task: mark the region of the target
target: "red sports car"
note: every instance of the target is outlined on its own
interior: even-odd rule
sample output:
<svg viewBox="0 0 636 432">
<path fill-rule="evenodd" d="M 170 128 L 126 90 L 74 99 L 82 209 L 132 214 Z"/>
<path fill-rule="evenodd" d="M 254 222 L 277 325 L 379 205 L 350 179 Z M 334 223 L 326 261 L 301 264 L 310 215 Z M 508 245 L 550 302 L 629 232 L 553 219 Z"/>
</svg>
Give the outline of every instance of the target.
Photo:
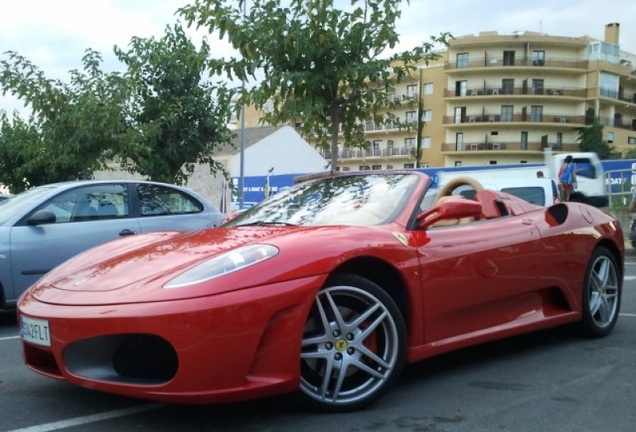
<svg viewBox="0 0 636 432">
<path fill-rule="evenodd" d="M 567 323 L 589 337 L 609 335 L 618 319 L 623 277 L 624 241 L 619 220 L 600 210 L 580 203 L 561 203 L 545 208 L 501 192 L 484 189 L 470 178 L 454 179 L 435 194 L 430 191 L 431 179 L 418 171 L 346 173 L 305 181 L 275 195 L 218 228 L 191 233 L 163 232 L 127 237 L 87 251 L 48 273 L 19 299 L 18 309 L 26 365 L 38 373 L 101 391 L 178 403 L 218 403 L 298 391 L 301 399 L 318 410 L 335 411 L 359 409 L 378 399 L 396 380 L 404 365 L 462 347 Z M 472 200 L 452 195 L 467 184 L 475 189 Z"/>
</svg>

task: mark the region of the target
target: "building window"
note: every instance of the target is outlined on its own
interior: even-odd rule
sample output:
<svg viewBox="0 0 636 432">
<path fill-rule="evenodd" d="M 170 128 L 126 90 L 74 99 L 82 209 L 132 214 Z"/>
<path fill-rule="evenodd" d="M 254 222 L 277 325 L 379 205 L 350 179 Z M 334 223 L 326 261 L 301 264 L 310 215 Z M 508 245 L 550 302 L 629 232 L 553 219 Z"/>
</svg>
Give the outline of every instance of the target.
<svg viewBox="0 0 636 432">
<path fill-rule="evenodd" d="M 608 72 L 600 71 L 600 89 L 599 91 L 601 96 L 617 99 L 619 94 L 619 76 Z"/>
<path fill-rule="evenodd" d="M 503 54 L 503 64 L 511 66 L 515 64 L 515 51 L 504 51 Z"/>
<path fill-rule="evenodd" d="M 348 167 L 342 167 L 342 171 L 350 171 L 350 168 Z"/>
<path fill-rule="evenodd" d="M 423 94 L 425 95 L 429 95 L 433 94 L 433 88 L 434 90 L 433 83 L 425 83 L 423 86 Z"/>
<path fill-rule="evenodd" d="M 542 122 L 543 120 L 543 115 L 542 111 L 543 107 L 541 106 L 532 106 L 531 109 L 531 121 L 534 122 Z"/>
<path fill-rule="evenodd" d="M 391 170 L 393 169 L 393 165 L 387 165 L 386 168 L 387 170 Z"/>
<path fill-rule="evenodd" d="M 614 132 L 608 132 L 607 135 L 607 140 L 608 144 L 612 144 L 614 141 Z"/>
<path fill-rule="evenodd" d="M 405 115 L 405 120 L 407 124 L 411 125 L 415 125 L 417 121 L 417 112 L 415 111 L 407 111 Z"/>
<path fill-rule="evenodd" d="M 382 170 L 382 165 L 372 165 L 371 169 L 374 170 Z"/>
<path fill-rule="evenodd" d="M 533 52 L 533 66 L 544 66 L 545 62 L 545 51 L 540 50 L 536 50 L 534 51 Z"/>
<path fill-rule="evenodd" d="M 465 80 L 459 80 L 461 81 L 456 81 L 455 86 L 455 96 L 466 96 L 467 92 L 467 81 Z"/>
<path fill-rule="evenodd" d="M 422 121 L 431 121 L 432 119 L 432 110 L 424 110 L 422 114 Z"/>
<path fill-rule="evenodd" d="M 504 94 L 514 94 L 514 79 L 502 79 L 502 86 L 501 93 Z"/>
<path fill-rule="evenodd" d="M 411 169 L 415 168 L 414 164 L 412 163 L 405 163 L 403 167 L 405 168 L 403 169 Z"/>
<path fill-rule="evenodd" d="M 414 148 L 416 143 L 416 138 L 410 137 L 409 138 L 405 138 L 405 147 L 411 149 L 409 148 Z"/>
<path fill-rule="evenodd" d="M 463 68 L 468 67 L 469 63 L 469 54 L 465 52 L 463 53 L 458 53 L 456 59 L 457 57 L 457 68 Z"/>
<path fill-rule="evenodd" d="M 495 160 L 490 160 L 489 163 L 489 165 L 497 165 L 497 161 Z"/>
<path fill-rule="evenodd" d="M 375 130 L 374 128 L 374 124 L 373 120 L 366 120 L 365 123 L 365 131 L 371 131 Z"/>
<path fill-rule="evenodd" d="M 454 167 L 455 166 L 457 167 L 462 166 L 462 162 L 460 161 L 455 161 L 454 163 Z"/>
<path fill-rule="evenodd" d="M 555 144 L 556 150 L 562 150 L 563 140 L 563 133 L 561 132 L 557 132 L 556 137 L 556 146 Z"/>
<path fill-rule="evenodd" d="M 627 143 L 630 144 L 636 144 L 636 137 L 630 137 L 632 136 L 628 137 Z"/>
<path fill-rule="evenodd" d="M 420 167 L 423 168 L 430 168 L 430 163 L 420 163 Z"/>
<path fill-rule="evenodd" d="M 521 132 L 520 143 L 520 149 L 523 150 L 527 150 L 528 148 L 528 133 L 527 131 L 523 131 Z"/>
<path fill-rule="evenodd" d="M 422 137 L 421 142 L 421 148 L 424 149 L 430 149 L 431 145 L 431 138 L 429 137 Z"/>
<path fill-rule="evenodd" d="M 410 99 L 414 99 L 418 94 L 417 91 L 417 84 L 411 84 L 406 86 L 406 97 Z"/>
<path fill-rule="evenodd" d="M 375 156 L 381 156 L 382 154 L 382 148 L 381 150 L 382 144 L 382 140 L 374 140 L 372 144 L 372 155 Z"/>
<path fill-rule="evenodd" d="M 501 108 L 501 121 L 504 122 L 509 122 L 513 121 L 513 105 L 503 105 Z"/>
<path fill-rule="evenodd" d="M 533 94 L 538 95 L 542 95 L 544 92 L 544 80 L 542 79 L 533 79 L 532 82 L 532 88 Z"/>
<path fill-rule="evenodd" d="M 370 166 L 366 165 L 361 165 L 360 167 L 359 165 L 359 170 L 362 171 L 370 170 Z"/>
<path fill-rule="evenodd" d="M 458 151 L 462 151 L 463 149 L 463 145 L 464 137 L 462 132 L 458 132 L 460 133 L 456 133 L 456 145 L 455 150 Z"/>
</svg>

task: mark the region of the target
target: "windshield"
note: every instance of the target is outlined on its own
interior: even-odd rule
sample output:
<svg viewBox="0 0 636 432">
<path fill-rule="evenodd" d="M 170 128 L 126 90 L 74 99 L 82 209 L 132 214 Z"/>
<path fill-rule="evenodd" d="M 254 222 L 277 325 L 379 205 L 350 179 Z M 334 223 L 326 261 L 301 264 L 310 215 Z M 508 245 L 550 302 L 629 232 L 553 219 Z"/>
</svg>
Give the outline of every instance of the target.
<svg viewBox="0 0 636 432">
<path fill-rule="evenodd" d="M 49 193 L 54 188 L 48 187 L 35 187 L 12 197 L 0 203 L 0 224 L 4 224 L 9 219 L 15 215 L 21 213 L 27 209 L 31 209 L 35 205 L 40 202 L 41 197 Z"/>
<path fill-rule="evenodd" d="M 418 176 L 406 173 L 396 173 L 394 174 L 375 174 L 337 176 L 303 183 L 282 191 L 248 210 L 228 222 L 224 226 L 236 226 L 258 224 L 326 225 L 341 224 L 369 226 L 387 223 L 393 220 L 402 210 L 405 204 L 412 195 L 419 180 Z"/>
</svg>

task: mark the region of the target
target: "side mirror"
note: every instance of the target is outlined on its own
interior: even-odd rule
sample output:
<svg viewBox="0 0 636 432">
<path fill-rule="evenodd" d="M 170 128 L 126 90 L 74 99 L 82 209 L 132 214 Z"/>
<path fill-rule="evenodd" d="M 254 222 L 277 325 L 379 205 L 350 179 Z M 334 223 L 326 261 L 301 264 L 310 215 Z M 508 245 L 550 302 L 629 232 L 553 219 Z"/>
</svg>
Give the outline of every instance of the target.
<svg viewBox="0 0 636 432">
<path fill-rule="evenodd" d="M 38 225 L 56 223 L 56 216 L 52 211 L 48 210 L 40 210 L 35 212 L 32 216 L 27 219 L 27 224 L 36 226 Z"/>
<path fill-rule="evenodd" d="M 482 213 L 482 207 L 481 203 L 472 200 L 464 199 L 450 199 L 442 202 L 430 209 L 418 215 L 417 218 L 420 227 L 425 229 L 440 221 L 445 220 L 468 218 L 473 218 L 478 219 Z"/>
</svg>

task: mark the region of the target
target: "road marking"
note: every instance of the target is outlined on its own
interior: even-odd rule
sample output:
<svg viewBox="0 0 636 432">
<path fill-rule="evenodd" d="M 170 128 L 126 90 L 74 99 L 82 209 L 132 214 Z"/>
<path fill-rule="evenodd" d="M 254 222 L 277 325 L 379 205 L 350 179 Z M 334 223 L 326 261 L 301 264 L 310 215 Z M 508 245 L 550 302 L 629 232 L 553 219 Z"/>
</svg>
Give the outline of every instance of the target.
<svg viewBox="0 0 636 432">
<path fill-rule="evenodd" d="M 58 430 L 102 421 L 115 418 L 127 416 L 160 408 L 166 406 L 164 403 L 154 403 L 139 406 L 111 411 L 87 416 L 73 418 L 65 420 L 18 429 L 8 432 L 45 432 Z"/>
<path fill-rule="evenodd" d="M 624 276 L 624 280 L 636 280 L 636 276 Z"/>
<path fill-rule="evenodd" d="M 14 336 L 4 337 L 0 337 L 0 341 L 16 339 L 19 339 L 20 336 L 18 335 Z"/>
</svg>

